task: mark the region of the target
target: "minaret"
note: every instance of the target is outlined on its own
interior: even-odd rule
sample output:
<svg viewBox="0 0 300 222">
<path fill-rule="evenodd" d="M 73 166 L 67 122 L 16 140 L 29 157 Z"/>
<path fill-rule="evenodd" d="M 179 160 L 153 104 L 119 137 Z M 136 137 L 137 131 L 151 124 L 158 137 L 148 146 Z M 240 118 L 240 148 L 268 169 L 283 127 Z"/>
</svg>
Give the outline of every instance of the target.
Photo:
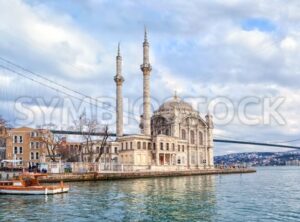
<svg viewBox="0 0 300 222">
<path fill-rule="evenodd" d="M 152 69 L 152 68 L 149 61 L 149 44 L 147 38 L 147 31 L 145 27 L 144 39 L 143 46 L 143 64 L 141 65 L 141 69 L 143 73 L 143 125 L 142 123 L 143 129 L 143 134 L 147 135 L 151 135 L 151 119 L 150 114 L 151 110 L 150 95 L 150 73 Z"/>
<path fill-rule="evenodd" d="M 123 102 L 122 89 L 122 85 L 124 81 L 124 79 L 122 75 L 122 58 L 120 54 L 120 42 L 118 45 L 118 53 L 116 57 L 116 74 L 114 78 L 114 80 L 116 83 L 116 133 L 117 137 L 122 137 L 123 135 Z"/>
</svg>

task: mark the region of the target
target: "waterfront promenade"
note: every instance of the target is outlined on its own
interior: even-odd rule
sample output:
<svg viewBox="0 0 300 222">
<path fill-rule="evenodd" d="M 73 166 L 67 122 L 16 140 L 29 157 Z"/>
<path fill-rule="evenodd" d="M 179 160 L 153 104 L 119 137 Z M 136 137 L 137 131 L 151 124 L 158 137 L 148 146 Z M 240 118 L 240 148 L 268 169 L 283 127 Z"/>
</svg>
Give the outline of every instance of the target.
<svg viewBox="0 0 300 222">
<path fill-rule="evenodd" d="M 184 176 L 203 175 L 207 175 L 230 174 L 254 173 L 257 170 L 250 168 L 229 168 L 225 169 L 216 169 L 194 170 L 170 171 L 144 171 L 124 172 L 120 172 L 106 171 L 98 173 L 97 172 L 85 173 L 70 173 L 48 174 L 48 178 L 41 178 L 40 181 L 45 183 L 49 182 L 49 183 L 62 181 L 67 182 L 93 181 L 110 180 L 114 180 L 133 179 L 137 178 L 172 177 Z"/>
</svg>

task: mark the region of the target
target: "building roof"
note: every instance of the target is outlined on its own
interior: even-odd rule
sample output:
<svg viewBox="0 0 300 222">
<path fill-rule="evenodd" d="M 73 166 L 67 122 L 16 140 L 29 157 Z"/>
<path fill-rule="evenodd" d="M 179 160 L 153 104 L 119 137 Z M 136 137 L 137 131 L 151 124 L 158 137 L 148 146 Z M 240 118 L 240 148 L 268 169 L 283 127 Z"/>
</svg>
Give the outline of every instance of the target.
<svg viewBox="0 0 300 222">
<path fill-rule="evenodd" d="M 20 130 L 20 132 L 27 131 L 33 131 L 34 129 L 33 128 L 22 126 L 24 127 L 13 128 L 9 131 L 19 132 Z"/>
</svg>

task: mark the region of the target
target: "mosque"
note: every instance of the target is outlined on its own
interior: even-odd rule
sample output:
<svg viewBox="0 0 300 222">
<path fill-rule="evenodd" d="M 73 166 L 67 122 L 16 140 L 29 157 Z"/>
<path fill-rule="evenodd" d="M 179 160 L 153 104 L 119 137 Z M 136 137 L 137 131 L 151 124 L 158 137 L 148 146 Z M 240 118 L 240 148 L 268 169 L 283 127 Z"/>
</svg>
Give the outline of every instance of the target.
<svg viewBox="0 0 300 222">
<path fill-rule="evenodd" d="M 122 59 L 119 47 L 116 59 L 116 75 L 113 77 L 116 84 L 116 141 L 111 143 L 111 150 L 118 150 L 117 155 L 117 161 L 119 165 L 131 167 L 131 170 L 147 169 L 154 170 L 167 170 L 196 169 L 213 168 L 214 164 L 213 157 L 213 122 L 212 117 L 209 113 L 203 119 L 200 115 L 198 111 L 194 110 L 192 106 L 175 95 L 174 98 L 164 103 L 151 115 L 150 84 L 150 79 L 152 67 L 149 58 L 149 43 L 147 37 L 147 31 L 145 30 L 143 46 L 143 63 L 140 67 L 143 75 L 143 113 L 141 117 L 140 130 L 140 134 L 126 135 L 123 134 L 123 101 L 122 88 L 124 80 L 122 73 Z"/>
</svg>

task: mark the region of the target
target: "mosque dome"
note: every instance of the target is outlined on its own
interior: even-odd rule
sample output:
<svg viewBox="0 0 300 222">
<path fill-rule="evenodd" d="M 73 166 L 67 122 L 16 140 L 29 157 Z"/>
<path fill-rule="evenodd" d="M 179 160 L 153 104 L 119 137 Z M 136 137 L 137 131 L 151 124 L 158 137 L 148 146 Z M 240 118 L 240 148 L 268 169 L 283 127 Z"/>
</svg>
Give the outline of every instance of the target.
<svg viewBox="0 0 300 222">
<path fill-rule="evenodd" d="M 170 100 L 164 103 L 159 107 L 158 111 L 168 111 L 176 109 L 188 111 L 193 111 L 193 107 L 188 103 L 179 98 L 176 94 L 175 95 L 172 100 Z"/>
</svg>

